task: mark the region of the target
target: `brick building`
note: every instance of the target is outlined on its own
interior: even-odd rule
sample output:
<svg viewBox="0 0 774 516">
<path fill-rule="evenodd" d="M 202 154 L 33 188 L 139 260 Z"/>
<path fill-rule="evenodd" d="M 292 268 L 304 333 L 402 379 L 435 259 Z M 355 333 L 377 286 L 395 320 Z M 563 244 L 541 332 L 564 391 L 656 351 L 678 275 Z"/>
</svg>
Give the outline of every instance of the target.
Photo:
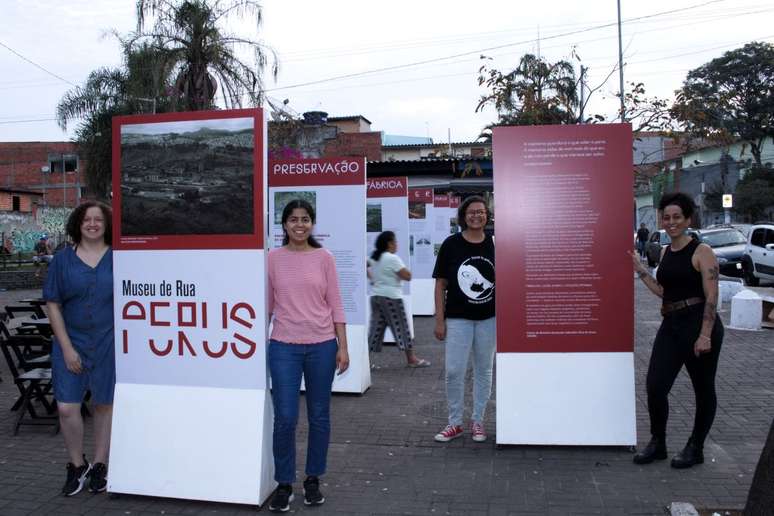
<svg viewBox="0 0 774 516">
<path fill-rule="evenodd" d="M 40 192 L 38 205 L 50 207 L 74 207 L 79 203 L 82 195 L 82 175 L 83 163 L 79 159 L 75 144 L 68 142 L 0 142 L 0 188 Z"/>
<path fill-rule="evenodd" d="M 31 214 L 34 216 L 38 206 L 41 202 L 42 194 L 36 191 L 4 188 L 0 187 L 0 212 L 17 212 L 23 214 Z"/>
</svg>

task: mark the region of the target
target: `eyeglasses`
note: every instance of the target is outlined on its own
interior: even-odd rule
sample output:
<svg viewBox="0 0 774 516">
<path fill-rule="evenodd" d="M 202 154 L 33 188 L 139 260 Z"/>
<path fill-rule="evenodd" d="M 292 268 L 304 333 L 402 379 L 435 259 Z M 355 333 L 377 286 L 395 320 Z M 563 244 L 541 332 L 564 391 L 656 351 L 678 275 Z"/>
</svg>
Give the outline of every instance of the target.
<svg viewBox="0 0 774 516">
<path fill-rule="evenodd" d="M 486 215 L 486 210 L 470 210 L 472 211 L 467 211 L 466 214 L 468 216 L 477 216 Z"/>
</svg>

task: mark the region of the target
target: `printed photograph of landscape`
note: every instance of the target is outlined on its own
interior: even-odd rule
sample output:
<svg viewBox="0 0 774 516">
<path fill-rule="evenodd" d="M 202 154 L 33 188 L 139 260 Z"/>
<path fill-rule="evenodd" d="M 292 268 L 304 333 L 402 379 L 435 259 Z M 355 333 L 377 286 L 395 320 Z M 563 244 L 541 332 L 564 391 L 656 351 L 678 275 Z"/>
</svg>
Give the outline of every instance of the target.
<svg viewBox="0 0 774 516">
<path fill-rule="evenodd" d="M 121 234 L 129 236 L 176 235 L 221 235 L 252 234 L 254 230 L 253 188 L 254 172 L 254 118 L 225 118 L 219 119 L 123 125 L 121 129 Z"/>
</svg>

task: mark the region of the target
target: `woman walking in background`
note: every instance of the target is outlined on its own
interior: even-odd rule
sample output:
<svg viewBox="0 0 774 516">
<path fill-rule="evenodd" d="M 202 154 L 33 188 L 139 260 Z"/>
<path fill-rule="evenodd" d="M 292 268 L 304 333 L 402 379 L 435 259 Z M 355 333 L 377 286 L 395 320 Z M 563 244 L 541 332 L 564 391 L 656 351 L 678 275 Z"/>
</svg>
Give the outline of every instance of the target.
<svg viewBox="0 0 774 516">
<path fill-rule="evenodd" d="M 368 273 L 372 283 L 372 295 L 370 299 L 371 314 L 368 339 L 370 351 L 381 352 L 386 328 L 389 327 L 393 334 L 398 348 L 406 354 L 407 366 L 414 368 L 428 367 L 431 363 L 416 356 L 413 347 L 413 343 L 403 301 L 401 281 L 411 281 L 411 273 L 397 254 L 397 241 L 394 231 L 383 231 L 375 240 L 375 249 L 368 261 Z"/>
<path fill-rule="evenodd" d="M 669 409 L 668 395 L 681 368 L 685 365 L 692 383 L 696 399 L 696 411 L 692 433 L 684 449 L 672 459 L 671 466 L 675 468 L 688 468 L 704 462 L 703 445 L 714 419 L 717 405 L 715 378 L 724 331 L 722 324 L 716 314 L 718 295 L 718 262 L 711 248 L 698 242 L 687 233 L 695 208 L 692 199 L 683 193 L 672 193 L 662 197 L 659 208 L 662 225 L 672 242 L 662 250 L 662 256 L 655 280 L 635 253 L 631 253 L 635 270 L 648 289 L 662 299 L 662 322 L 654 341 L 646 382 L 652 438 L 646 448 L 634 456 L 633 461 L 638 464 L 646 464 L 667 458 L 666 429 Z"/>
<path fill-rule="evenodd" d="M 489 214 L 485 200 L 479 196 L 471 196 L 464 200 L 458 209 L 458 221 L 463 231 L 448 237 L 440 248 L 433 273 L 435 284 L 435 335 L 437 339 L 446 341 L 445 354 L 448 425 L 434 436 L 436 441 L 447 442 L 463 435 L 462 422 L 466 371 L 469 357 L 473 355 L 473 409 L 471 427 L 472 440 L 483 443 L 487 438 L 484 428 L 484 412 L 491 393 L 493 363 L 495 350 L 495 267 L 494 240 L 484 232 Z"/>
<path fill-rule="evenodd" d="M 51 356 L 53 384 L 61 428 L 70 461 L 67 465 L 67 477 L 61 492 L 67 497 L 79 493 L 88 479 L 90 491 L 95 493 L 105 490 L 112 417 L 113 396 L 116 377 L 114 351 L 113 282 L 111 211 L 109 207 L 96 201 L 88 201 L 75 208 L 67 221 L 67 232 L 74 244 L 57 253 L 51 262 L 43 291 L 54 336 Z M 81 406 L 87 390 L 91 391 L 91 398 L 94 405 L 94 464 L 90 465 L 83 452 L 84 427 Z"/>
<path fill-rule="evenodd" d="M 309 425 L 305 472 L 307 476 L 303 483 L 305 505 L 321 505 L 326 500 L 320 490 L 320 476 L 325 473 L 330 435 L 330 411 L 331 389 L 335 372 L 342 373 L 349 367 L 345 321 L 334 257 L 317 242 L 312 235 L 315 219 L 314 209 L 307 201 L 293 200 L 284 207 L 281 220 L 284 233 L 283 247 L 270 251 L 268 261 L 269 314 L 274 318 L 268 350 L 268 361 L 272 384 L 272 398 L 274 410 L 273 447 L 276 480 L 279 484 L 269 505 L 272 512 L 287 512 L 294 497 L 292 484 L 295 480 L 296 454 L 295 434 L 298 417 L 301 379 L 305 381 L 307 416 Z"/>
</svg>

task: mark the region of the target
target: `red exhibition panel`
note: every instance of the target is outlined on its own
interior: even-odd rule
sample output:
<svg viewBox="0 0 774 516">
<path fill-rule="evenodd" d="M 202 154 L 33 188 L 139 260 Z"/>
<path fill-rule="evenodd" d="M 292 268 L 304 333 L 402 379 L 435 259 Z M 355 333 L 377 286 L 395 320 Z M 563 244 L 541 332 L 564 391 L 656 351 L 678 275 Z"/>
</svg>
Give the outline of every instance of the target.
<svg viewBox="0 0 774 516">
<path fill-rule="evenodd" d="M 367 197 L 405 197 L 408 195 L 407 180 L 406 176 L 397 177 L 368 178 L 366 182 L 367 188 Z"/>
<path fill-rule="evenodd" d="M 449 194 L 441 194 L 435 193 L 433 199 L 433 207 L 450 207 L 450 198 Z"/>
<path fill-rule="evenodd" d="M 361 185 L 365 182 L 366 166 L 366 158 L 328 158 L 314 159 L 272 160 L 268 163 L 268 187 L 297 186 L 355 185 Z"/>
<path fill-rule="evenodd" d="M 433 188 L 410 188 L 409 191 L 409 202 L 423 202 L 427 204 L 433 203 Z"/>
<path fill-rule="evenodd" d="M 113 174 L 113 247 L 118 250 L 214 249 L 262 249 L 264 245 L 263 234 L 263 110 L 255 109 L 185 112 L 114 117 L 112 122 Z"/>
<path fill-rule="evenodd" d="M 496 202 L 497 326 L 497 352 L 633 352 L 633 285 L 631 261 L 626 252 L 632 248 L 632 132 L 629 124 L 499 127 L 494 129 L 493 142 Z"/>
</svg>

